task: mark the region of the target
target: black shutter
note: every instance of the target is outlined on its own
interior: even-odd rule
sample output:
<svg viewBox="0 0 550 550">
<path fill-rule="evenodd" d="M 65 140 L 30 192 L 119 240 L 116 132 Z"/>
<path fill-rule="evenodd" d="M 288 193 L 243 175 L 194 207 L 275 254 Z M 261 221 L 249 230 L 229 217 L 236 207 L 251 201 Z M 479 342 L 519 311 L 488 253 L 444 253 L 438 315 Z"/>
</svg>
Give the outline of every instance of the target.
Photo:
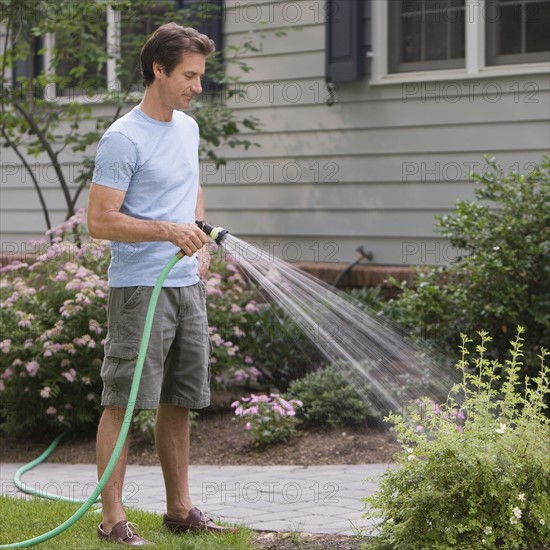
<svg viewBox="0 0 550 550">
<path fill-rule="evenodd" d="M 367 61 L 366 54 L 370 50 L 371 34 L 370 29 L 371 9 L 371 0 L 327 0 L 326 26 L 327 37 L 326 50 L 326 73 L 327 81 L 336 82 L 351 81 L 361 79 L 370 67 L 370 57 Z"/>
</svg>

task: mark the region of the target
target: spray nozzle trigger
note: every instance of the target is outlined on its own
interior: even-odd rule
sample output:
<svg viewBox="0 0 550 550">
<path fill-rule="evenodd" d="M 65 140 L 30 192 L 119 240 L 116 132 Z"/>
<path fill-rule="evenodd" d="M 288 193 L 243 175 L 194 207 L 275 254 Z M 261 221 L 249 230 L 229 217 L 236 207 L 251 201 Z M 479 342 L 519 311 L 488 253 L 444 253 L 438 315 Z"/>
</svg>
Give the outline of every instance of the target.
<svg viewBox="0 0 550 550">
<path fill-rule="evenodd" d="M 225 235 L 229 233 L 228 230 L 221 227 L 215 227 L 209 224 L 202 221 L 195 221 L 196 225 L 216 242 L 219 246 Z"/>
</svg>

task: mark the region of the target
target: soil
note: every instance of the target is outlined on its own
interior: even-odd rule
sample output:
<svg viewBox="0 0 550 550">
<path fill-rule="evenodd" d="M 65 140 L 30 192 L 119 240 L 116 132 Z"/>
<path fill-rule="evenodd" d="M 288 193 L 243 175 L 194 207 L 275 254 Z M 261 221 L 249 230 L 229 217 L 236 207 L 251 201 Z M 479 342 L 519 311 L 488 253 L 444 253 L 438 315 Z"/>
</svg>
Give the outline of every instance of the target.
<svg viewBox="0 0 550 550">
<path fill-rule="evenodd" d="M 300 465 L 304 466 L 346 464 L 389 463 L 399 448 L 392 433 L 379 427 L 361 427 L 334 429 L 299 430 L 295 436 L 286 442 L 272 445 L 262 449 L 254 448 L 240 423 L 233 421 L 230 412 L 201 415 L 191 432 L 190 462 L 194 465 Z M 49 458 L 48 462 L 63 463 L 95 463 L 95 437 L 89 436 L 77 438 L 66 438 Z M 52 439 L 39 441 L 16 439 L 0 434 L 0 462 L 30 462 L 45 450 Z M 154 445 L 144 434 L 134 431 L 132 435 L 128 464 L 149 465 L 160 465 Z"/>
<path fill-rule="evenodd" d="M 190 462 L 194 465 L 321 465 L 381 463 L 389 463 L 399 446 L 390 432 L 380 427 L 369 427 L 299 431 L 294 437 L 285 443 L 273 445 L 263 449 L 254 448 L 241 424 L 232 420 L 231 413 L 202 414 L 191 432 L 191 451 Z M 304 533 L 282 533 L 260 532 L 254 536 L 254 543 L 259 549 L 276 550 L 314 549 L 357 550 L 368 543 L 368 538 Z M 93 436 L 75 438 L 67 437 L 49 458 L 48 462 L 65 463 L 95 463 L 95 441 Z M 29 462 L 41 454 L 51 441 L 25 441 L 0 434 L 0 462 Z M 143 433 L 133 431 L 128 463 L 142 465 L 159 465 L 158 457 L 153 444 Z"/>
</svg>

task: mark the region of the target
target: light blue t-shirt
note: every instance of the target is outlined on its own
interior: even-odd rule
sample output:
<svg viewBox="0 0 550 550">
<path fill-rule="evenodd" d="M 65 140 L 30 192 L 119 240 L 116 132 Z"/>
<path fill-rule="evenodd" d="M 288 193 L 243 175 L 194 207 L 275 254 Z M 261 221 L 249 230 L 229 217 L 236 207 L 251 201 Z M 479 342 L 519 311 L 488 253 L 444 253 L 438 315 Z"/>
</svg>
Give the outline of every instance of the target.
<svg viewBox="0 0 550 550">
<path fill-rule="evenodd" d="M 150 118 L 135 106 L 130 112 L 112 124 L 99 142 L 95 162 L 94 183 L 127 192 L 120 211 L 138 219 L 159 220 L 180 223 L 194 223 L 198 189 L 199 169 L 198 159 L 199 129 L 194 119 L 179 111 L 174 111 L 172 121 L 164 122 Z M 178 252 L 179 248 L 169 242 L 154 242 L 128 243 L 113 241 L 111 245 L 112 251 L 109 273 L 109 285 L 113 287 L 144 286 L 153 286 L 166 263 Z M 164 287 L 180 287 L 192 285 L 198 282 L 196 258 L 185 257 L 174 266 L 164 283 Z"/>
</svg>

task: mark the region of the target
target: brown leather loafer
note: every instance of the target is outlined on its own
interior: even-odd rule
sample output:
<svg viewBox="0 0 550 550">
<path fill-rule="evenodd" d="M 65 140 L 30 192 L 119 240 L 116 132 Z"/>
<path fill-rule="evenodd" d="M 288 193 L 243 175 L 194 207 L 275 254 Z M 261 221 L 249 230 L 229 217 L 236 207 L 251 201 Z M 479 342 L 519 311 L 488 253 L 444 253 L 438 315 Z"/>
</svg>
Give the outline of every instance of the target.
<svg viewBox="0 0 550 550">
<path fill-rule="evenodd" d="M 103 524 L 98 525 L 98 536 L 100 540 L 118 543 L 131 546 L 140 546 L 151 545 L 152 543 L 141 537 L 131 529 L 131 524 L 125 520 L 122 520 L 114 525 L 110 533 L 106 533 L 103 529 Z"/>
<path fill-rule="evenodd" d="M 201 510 L 195 507 L 190 510 L 188 515 L 184 520 L 164 513 L 163 522 L 164 526 L 172 532 L 175 533 L 181 533 L 191 531 L 203 531 L 215 533 L 236 533 L 238 529 L 234 528 L 226 527 L 217 524 Z"/>
</svg>

